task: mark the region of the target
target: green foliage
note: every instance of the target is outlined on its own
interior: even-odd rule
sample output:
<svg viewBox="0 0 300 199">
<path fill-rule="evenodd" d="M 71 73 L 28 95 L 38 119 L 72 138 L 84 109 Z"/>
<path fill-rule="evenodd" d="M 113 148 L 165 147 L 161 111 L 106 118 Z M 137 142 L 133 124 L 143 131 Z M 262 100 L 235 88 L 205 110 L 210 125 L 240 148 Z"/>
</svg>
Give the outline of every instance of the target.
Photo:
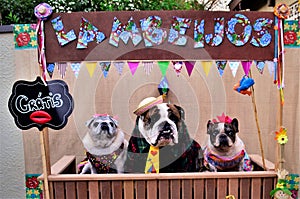
<svg viewBox="0 0 300 199">
<path fill-rule="evenodd" d="M 202 10 L 204 9 L 204 5 L 199 4 L 197 0 L 149 0 L 151 1 L 145 0 L 83 0 L 79 1 L 71 0 L 49 0 L 46 2 L 53 7 L 54 12 L 73 12 L 82 11 L 86 12 L 97 11 L 117 11 L 126 10 L 128 11 L 139 10 Z M 36 23 L 37 20 L 34 14 L 34 7 L 40 3 L 47 1 L 37 0 L 0 0 L 0 14 L 2 15 L 1 24 L 3 25 L 7 24 L 22 23 Z"/>
</svg>

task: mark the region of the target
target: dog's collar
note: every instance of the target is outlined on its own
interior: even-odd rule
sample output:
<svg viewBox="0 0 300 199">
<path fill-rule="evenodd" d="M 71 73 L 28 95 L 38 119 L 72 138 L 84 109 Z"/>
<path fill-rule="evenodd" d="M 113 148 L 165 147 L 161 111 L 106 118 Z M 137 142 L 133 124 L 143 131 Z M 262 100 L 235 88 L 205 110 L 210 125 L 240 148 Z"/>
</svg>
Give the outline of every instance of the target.
<svg viewBox="0 0 300 199">
<path fill-rule="evenodd" d="M 124 143 L 122 143 L 120 147 L 117 150 L 110 154 L 100 156 L 96 156 L 88 152 L 86 152 L 87 157 L 88 159 L 91 163 L 97 170 L 98 173 L 108 173 L 109 169 L 115 169 L 111 167 L 122 152 L 124 148 Z"/>
</svg>

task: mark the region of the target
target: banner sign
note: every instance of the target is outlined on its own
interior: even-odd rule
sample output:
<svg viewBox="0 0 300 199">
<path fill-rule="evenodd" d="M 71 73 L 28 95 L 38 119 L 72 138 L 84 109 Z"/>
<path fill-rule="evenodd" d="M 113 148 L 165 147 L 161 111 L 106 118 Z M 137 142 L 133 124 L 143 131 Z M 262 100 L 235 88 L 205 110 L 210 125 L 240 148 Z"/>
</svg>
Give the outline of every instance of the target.
<svg viewBox="0 0 300 199">
<path fill-rule="evenodd" d="M 228 12 L 220 11 L 120 11 L 112 12 L 104 11 L 102 12 L 91 12 L 57 13 L 52 14 L 51 18 L 45 22 L 45 36 L 46 58 L 48 63 L 67 61 L 73 62 L 78 61 L 82 61 L 147 60 L 256 60 L 266 61 L 274 59 L 274 16 L 273 12 L 238 12 L 232 11 Z"/>
<path fill-rule="evenodd" d="M 58 130 L 63 128 L 66 124 L 69 117 L 73 110 L 73 99 L 69 92 L 67 84 L 61 80 L 57 80 L 47 81 L 47 87 L 43 82 L 39 76 L 35 81 L 31 82 L 26 81 L 22 80 L 15 82 L 12 89 L 12 94 L 9 99 L 8 106 L 11 113 L 14 118 L 16 124 L 19 128 L 24 130 L 28 129 L 32 127 L 37 127 L 41 131 L 45 127 L 47 127 Z"/>
</svg>

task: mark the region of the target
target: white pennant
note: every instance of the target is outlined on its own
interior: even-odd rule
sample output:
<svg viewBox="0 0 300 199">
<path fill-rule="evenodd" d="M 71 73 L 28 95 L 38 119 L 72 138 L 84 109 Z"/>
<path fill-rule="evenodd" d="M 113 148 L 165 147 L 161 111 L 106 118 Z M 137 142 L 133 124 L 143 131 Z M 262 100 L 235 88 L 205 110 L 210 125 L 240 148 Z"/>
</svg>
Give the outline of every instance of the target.
<svg viewBox="0 0 300 199">
<path fill-rule="evenodd" d="M 142 62 L 144 70 L 146 74 L 146 75 L 150 75 L 151 72 L 153 67 L 153 62 L 148 62 L 144 61 L 146 62 Z"/>
<path fill-rule="evenodd" d="M 235 77 L 239 66 L 240 64 L 240 62 L 236 61 L 229 61 L 228 63 L 231 70 L 233 76 Z"/>
</svg>

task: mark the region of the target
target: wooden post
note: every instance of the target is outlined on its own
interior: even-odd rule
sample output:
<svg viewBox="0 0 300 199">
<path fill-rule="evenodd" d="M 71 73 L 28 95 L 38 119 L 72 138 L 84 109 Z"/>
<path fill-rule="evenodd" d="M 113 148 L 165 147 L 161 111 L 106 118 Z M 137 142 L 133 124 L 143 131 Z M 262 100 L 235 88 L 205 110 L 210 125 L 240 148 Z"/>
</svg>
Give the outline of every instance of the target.
<svg viewBox="0 0 300 199">
<path fill-rule="evenodd" d="M 51 173 L 50 161 L 49 146 L 49 141 L 48 128 L 46 127 L 41 131 L 40 132 L 40 140 L 42 159 L 43 167 L 44 185 L 44 195 L 46 199 L 50 199 L 50 195 L 49 186 L 48 177 Z"/>
</svg>

